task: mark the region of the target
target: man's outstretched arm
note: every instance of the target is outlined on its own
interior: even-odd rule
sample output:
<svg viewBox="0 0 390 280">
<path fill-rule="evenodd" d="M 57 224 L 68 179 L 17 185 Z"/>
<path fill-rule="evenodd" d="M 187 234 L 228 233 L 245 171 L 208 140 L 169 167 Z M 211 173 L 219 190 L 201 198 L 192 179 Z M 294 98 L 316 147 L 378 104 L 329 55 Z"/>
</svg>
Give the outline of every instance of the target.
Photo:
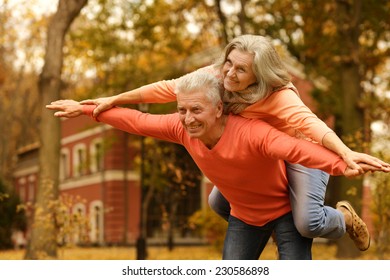
<svg viewBox="0 0 390 280">
<path fill-rule="evenodd" d="M 115 128 L 132 134 L 152 137 L 167 141 L 181 144 L 183 132 L 184 130 L 176 114 L 162 115 L 155 115 L 143 113 L 135 110 L 124 108 L 113 108 L 102 113 L 96 119 L 93 115 L 93 111 L 96 106 L 94 105 L 82 105 L 81 103 L 74 100 L 60 100 L 52 102 L 50 105 L 46 105 L 46 109 L 55 110 L 54 116 L 58 117 L 73 118 L 77 117 L 81 115 L 85 115 L 90 117 L 97 121 L 110 125 Z"/>
</svg>

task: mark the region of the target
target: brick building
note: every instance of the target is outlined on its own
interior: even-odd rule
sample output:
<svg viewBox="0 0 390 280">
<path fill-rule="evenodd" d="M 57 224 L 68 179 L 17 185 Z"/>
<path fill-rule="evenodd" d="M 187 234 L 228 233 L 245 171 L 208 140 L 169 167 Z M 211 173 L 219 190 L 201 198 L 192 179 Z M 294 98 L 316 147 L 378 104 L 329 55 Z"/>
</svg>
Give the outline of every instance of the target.
<svg viewBox="0 0 390 280">
<path fill-rule="evenodd" d="M 60 194 L 70 202 L 68 212 L 70 218 L 83 217 L 88 220 L 85 226 L 72 235 L 72 241 L 76 243 L 99 244 L 134 244 L 139 234 L 140 212 L 140 175 L 134 159 L 138 155 L 141 137 L 128 134 L 101 123 L 97 123 L 85 116 L 74 119 L 62 119 L 62 133 L 60 163 Z M 14 186 L 23 202 L 34 202 L 36 193 L 39 167 L 38 162 L 39 144 L 32 144 L 19 150 L 17 167 L 14 173 Z M 152 242 L 159 242 L 166 237 L 161 232 L 161 215 L 151 217 L 154 222 L 148 224 L 148 234 Z M 199 187 L 191 191 L 199 194 L 191 195 L 186 198 L 197 200 L 193 203 L 182 201 L 187 205 L 185 213 L 189 215 L 199 208 L 201 191 Z M 187 239 L 199 242 L 199 240 L 187 235 Z M 182 236 L 178 236 L 179 241 Z"/>
</svg>

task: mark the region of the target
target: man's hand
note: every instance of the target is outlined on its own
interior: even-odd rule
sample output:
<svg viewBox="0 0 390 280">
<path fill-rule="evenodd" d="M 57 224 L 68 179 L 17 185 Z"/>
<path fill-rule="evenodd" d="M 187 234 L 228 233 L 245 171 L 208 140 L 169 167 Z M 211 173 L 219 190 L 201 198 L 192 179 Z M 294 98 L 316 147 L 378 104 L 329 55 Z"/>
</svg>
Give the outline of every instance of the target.
<svg viewBox="0 0 390 280">
<path fill-rule="evenodd" d="M 58 111 L 54 113 L 54 116 L 58 117 L 62 117 L 71 118 L 77 117 L 83 114 L 82 108 L 83 104 L 82 106 L 79 102 L 72 100 L 59 100 L 53 102 L 49 105 L 46 105 L 46 109 L 54 110 Z"/>
<path fill-rule="evenodd" d="M 351 178 L 361 175 L 368 172 L 374 172 L 379 171 L 388 173 L 390 170 L 389 168 L 382 167 L 376 167 L 369 164 L 363 163 L 358 163 L 359 166 L 362 171 L 363 169 L 363 173 L 356 169 L 353 169 L 349 167 L 347 167 L 344 173 L 344 176 Z"/>
<path fill-rule="evenodd" d="M 113 97 L 103 97 L 101 98 L 84 100 L 80 102 L 80 104 L 85 105 L 94 105 L 98 106 L 94 109 L 93 113 L 93 117 L 97 117 L 100 113 L 110 109 L 114 107 L 113 102 Z"/>
</svg>

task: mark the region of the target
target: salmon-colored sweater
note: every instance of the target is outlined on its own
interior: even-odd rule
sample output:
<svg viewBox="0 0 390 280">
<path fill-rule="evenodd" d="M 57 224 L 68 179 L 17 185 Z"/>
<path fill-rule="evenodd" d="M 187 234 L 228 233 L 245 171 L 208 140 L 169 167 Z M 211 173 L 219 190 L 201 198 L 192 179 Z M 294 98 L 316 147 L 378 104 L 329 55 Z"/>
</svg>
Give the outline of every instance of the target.
<svg viewBox="0 0 390 280">
<path fill-rule="evenodd" d="M 303 103 L 298 94 L 293 88 L 286 88 L 279 91 L 274 92 L 267 98 L 257 102 L 250 106 L 240 113 L 243 117 L 249 118 L 260 119 L 267 122 L 276 128 L 292 136 L 309 139 L 322 144 L 322 140 L 325 134 L 333 131 L 321 120 Z M 177 80 L 173 80 L 161 81 L 147 85 L 131 91 L 137 93 L 141 96 L 143 103 L 163 103 L 176 101 L 176 96 L 174 92 Z M 197 71 L 206 71 L 214 73 L 219 78 L 219 73 L 212 67 L 208 66 Z"/>
<path fill-rule="evenodd" d="M 251 225 L 261 226 L 291 211 L 287 185 L 287 181 L 284 160 L 294 163 L 299 163 L 309 167 L 321 169 L 332 175 L 342 175 L 346 169 L 346 165 L 340 157 L 319 145 L 304 140 L 291 137 L 260 120 L 243 118 L 239 116 L 229 115 L 224 131 L 218 143 L 211 149 L 207 148 L 199 139 L 190 138 L 180 122 L 178 114 L 160 115 L 145 114 L 134 110 L 122 108 L 114 108 L 100 114 L 97 120 L 129 133 L 153 137 L 183 145 L 187 150 L 206 177 L 215 184 L 231 204 L 231 215 Z M 95 106 L 86 105 L 82 107 L 85 114 L 92 117 L 92 112 Z"/>
</svg>

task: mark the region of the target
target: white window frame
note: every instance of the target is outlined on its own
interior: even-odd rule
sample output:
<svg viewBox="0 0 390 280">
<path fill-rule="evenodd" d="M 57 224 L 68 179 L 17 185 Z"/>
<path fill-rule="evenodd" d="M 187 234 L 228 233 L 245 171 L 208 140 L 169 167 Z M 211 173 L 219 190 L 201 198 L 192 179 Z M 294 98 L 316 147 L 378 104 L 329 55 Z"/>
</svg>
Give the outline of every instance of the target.
<svg viewBox="0 0 390 280">
<path fill-rule="evenodd" d="M 104 154 L 103 153 L 103 138 L 100 137 L 93 140 L 90 146 L 90 172 L 95 173 L 103 170 L 104 166 L 103 165 Z M 99 149 L 98 150 L 97 145 L 100 145 Z"/>
<path fill-rule="evenodd" d="M 86 144 L 82 143 L 79 143 L 73 147 L 73 177 L 79 177 L 86 174 L 87 172 L 87 153 Z M 81 151 L 82 155 L 82 159 L 80 161 L 79 155 L 79 151 Z"/>
<path fill-rule="evenodd" d="M 97 200 L 90 202 L 90 212 L 89 210 L 90 216 L 90 240 L 92 243 L 103 244 L 104 242 L 104 210 L 102 201 Z M 97 214 L 96 211 L 97 206 L 99 208 L 99 212 Z"/>
<path fill-rule="evenodd" d="M 63 148 L 61 149 L 60 158 L 60 181 L 62 181 L 70 177 L 70 153 L 69 148 Z"/>
</svg>

